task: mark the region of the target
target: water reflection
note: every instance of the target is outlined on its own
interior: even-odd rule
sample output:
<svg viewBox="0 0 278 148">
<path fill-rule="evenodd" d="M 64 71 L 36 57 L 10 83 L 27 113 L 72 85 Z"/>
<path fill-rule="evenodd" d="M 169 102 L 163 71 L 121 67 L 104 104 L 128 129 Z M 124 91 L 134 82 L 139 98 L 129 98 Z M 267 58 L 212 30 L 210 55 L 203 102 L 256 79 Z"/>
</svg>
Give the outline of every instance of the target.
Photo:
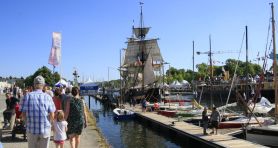
<svg viewBox="0 0 278 148">
<path fill-rule="evenodd" d="M 143 124 L 136 120 L 122 121 L 118 121 L 113 119 L 113 113 L 112 108 L 108 105 L 102 104 L 98 101 L 92 98 L 91 103 L 91 109 L 96 119 L 98 127 L 102 130 L 102 132 L 112 147 L 119 148 L 133 148 L 142 147 L 146 148 L 151 147 L 168 148 L 166 147 L 177 148 L 181 147 L 182 144 L 177 142 L 177 137 L 174 135 L 169 135 L 169 133 L 164 133 L 159 131 L 159 129 L 156 130 L 152 127 Z M 87 104 L 88 102 L 88 98 L 86 98 Z"/>
</svg>

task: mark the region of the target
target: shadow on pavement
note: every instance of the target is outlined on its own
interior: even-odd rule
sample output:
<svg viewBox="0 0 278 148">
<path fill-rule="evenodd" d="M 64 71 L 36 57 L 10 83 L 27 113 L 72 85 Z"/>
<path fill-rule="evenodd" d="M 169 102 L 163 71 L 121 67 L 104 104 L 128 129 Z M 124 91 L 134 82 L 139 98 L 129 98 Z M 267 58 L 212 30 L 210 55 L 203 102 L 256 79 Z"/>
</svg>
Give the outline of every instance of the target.
<svg viewBox="0 0 278 148">
<path fill-rule="evenodd" d="M 2 135 L 1 142 L 4 143 L 14 143 L 27 142 L 27 140 L 24 140 L 24 138 L 23 134 L 17 134 L 16 137 L 12 138 L 12 132 L 9 130 L 4 130 L 2 131 Z"/>
</svg>

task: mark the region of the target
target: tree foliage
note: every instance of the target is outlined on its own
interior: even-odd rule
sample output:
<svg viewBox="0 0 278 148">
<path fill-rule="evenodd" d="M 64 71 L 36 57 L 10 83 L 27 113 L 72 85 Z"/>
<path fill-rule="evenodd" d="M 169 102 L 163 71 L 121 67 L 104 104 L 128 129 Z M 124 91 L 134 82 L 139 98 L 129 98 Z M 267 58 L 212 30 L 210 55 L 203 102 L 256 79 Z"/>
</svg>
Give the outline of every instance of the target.
<svg viewBox="0 0 278 148">
<path fill-rule="evenodd" d="M 239 60 L 231 59 L 227 59 L 224 66 L 213 66 L 213 76 L 223 76 L 225 69 L 225 71 L 229 71 L 230 77 L 230 79 L 233 75 L 237 66 L 237 70 L 236 72 L 237 76 L 245 76 L 247 71 L 249 72 L 247 73 L 253 76 L 262 72 L 262 69 L 260 65 L 251 63 L 248 63 L 248 67 L 246 69 L 246 62 L 243 62 Z M 200 63 L 202 64 L 197 64 L 196 67 L 198 71 L 194 73 L 193 72 L 192 70 L 177 69 L 173 67 L 170 68 L 166 73 L 166 83 L 170 83 L 176 80 L 180 81 L 182 80 L 186 80 L 190 82 L 194 79 L 195 80 L 199 80 L 199 79 L 203 80 L 208 78 L 209 76 L 210 78 L 210 66 L 204 63 Z"/>
<path fill-rule="evenodd" d="M 39 75 L 43 76 L 45 79 L 45 83 L 48 85 L 53 86 L 56 81 L 57 83 L 60 79 L 60 76 L 56 71 L 53 75 L 50 69 L 45 66 L 44 66 L 40 68 L 34 73 L 35 74 L 29 76 L 24 80 L 25 86 L 33 86 L 33 82 L 34 78 L 38 76 Z"/>
</svg>

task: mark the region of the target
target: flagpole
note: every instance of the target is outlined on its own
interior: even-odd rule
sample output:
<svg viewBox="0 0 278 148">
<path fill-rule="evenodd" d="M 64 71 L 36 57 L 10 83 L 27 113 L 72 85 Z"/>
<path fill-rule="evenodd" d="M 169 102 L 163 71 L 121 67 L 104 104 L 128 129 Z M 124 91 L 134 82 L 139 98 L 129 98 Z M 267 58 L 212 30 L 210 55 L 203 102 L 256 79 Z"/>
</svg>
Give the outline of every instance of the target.
<svg viewBox="0 0 278 148">
<path fill-rule="evenodd" d="M 52 81 L 52 85 L 54 89 L 55 86 L 55 77 L 54 79 L 55 66 L 53 64 L 53 68 Z"/>
</svg>

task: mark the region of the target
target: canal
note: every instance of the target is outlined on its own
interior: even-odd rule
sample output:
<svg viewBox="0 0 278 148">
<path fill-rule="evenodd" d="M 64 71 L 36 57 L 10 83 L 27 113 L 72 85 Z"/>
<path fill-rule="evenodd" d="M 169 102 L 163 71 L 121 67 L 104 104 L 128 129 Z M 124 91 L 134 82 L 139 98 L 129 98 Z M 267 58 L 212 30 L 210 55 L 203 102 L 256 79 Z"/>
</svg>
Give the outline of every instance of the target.
<svg viewBox="0 0 278 148">
<path fill-rule="evenodd" d="M 169 148 L 174 148 L 185 147 L 182 139 L 180 139 L 174 135 L 166 131 L 160 131 L 159 129 L 155 129 L 145 123 L 142 123 L 135 119 L 127 121 L 118 121 L 113 119 L 113 109 L 109 106 L 103 104 L 91 96 L 91 105 L 90 103 L 91 110 L 96 118 L 97 125 L 101 130 L 104 136 L 107 140 L 110 145 L 115 148 L 133 148 L 142 147 L 146 148 L 150 147 Z M 88 97 L 85 97 L 87 104 L 88 102 Z"/>
</svg>

